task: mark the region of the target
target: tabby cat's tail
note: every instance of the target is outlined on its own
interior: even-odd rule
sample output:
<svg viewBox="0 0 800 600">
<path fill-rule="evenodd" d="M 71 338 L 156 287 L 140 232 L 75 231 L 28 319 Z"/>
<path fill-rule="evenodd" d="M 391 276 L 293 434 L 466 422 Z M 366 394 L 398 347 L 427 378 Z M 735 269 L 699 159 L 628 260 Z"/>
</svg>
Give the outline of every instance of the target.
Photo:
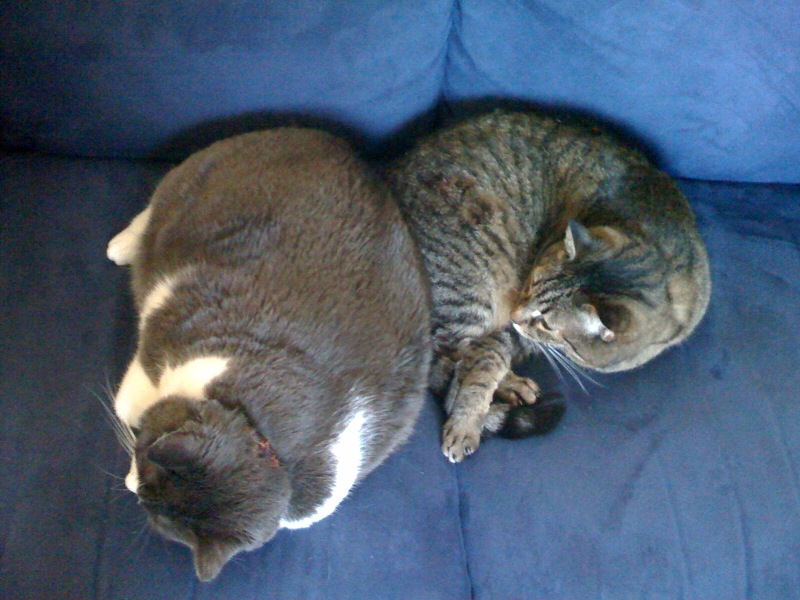
<svg viewBox="0 0 800 600">
<path fill-rule="evenodd" d="M 550 432 L 560 421 L 566 408 L 563 402 L 556 401 L 560 396 L 554 395 L 538 399 L 536 403 L 531 405 L 514 405 L 496 402 L 491 405 L 489 413 L 485 419 L 483 432 L 484 436 L 495 435 L 505 438 L 516 439 L 534 435 L 541 435 Z"/>
</svg>

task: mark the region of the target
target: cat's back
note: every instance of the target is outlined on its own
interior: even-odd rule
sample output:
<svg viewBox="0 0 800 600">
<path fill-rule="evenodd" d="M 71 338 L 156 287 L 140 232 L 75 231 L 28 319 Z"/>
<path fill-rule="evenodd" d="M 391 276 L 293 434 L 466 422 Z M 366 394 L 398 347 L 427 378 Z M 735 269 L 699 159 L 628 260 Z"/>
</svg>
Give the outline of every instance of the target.
<svg viewBox="0 0 800 600">
<path fill-rule="evenodd" d="M 539 205 L 548 201 L 547 196 L 562 191 L 585 195 L 588 186 L 636 167 L 647 166 L 647 161 L 641 154 L 625 145 L 603 128 L 571 116 L 532 111 L 495 110 L 457 122 L 425 138 L 410 152 L 397 161 L 393 171 L 403 173 L 397 183 L 409 190 L 460 177 L 469 179 L 482 189 L 515 204 L 534 203 Z M 414 194 L 407 194 L 412 202 Z M 448 199 L 439 193 L 444 202 Z"/>
<path fill-rule="evenodd" d="M 284 128 L 250 133 L 221 141 L 196 154 L 169 173 L 159 185 L 150 204 L 151 214 L 133 270 L 134 291 L 141 308 L 166 281 L 171 293 L 180 296 L 173 321 L 181 321 L 182 344 L 189 347 L 193 336 L 202 341 L 218 330 L 240 337 L 269 329 L 269 336 L 304 346 L 322 361 L 341 365 L 340 372 L 373 356 L 376 381 L 391 368 L 393 360 L 406 346 L 424 350 L 428 319 L 427 296 L 416 251 L 390 192 L 346 142 L 320 131 L 300 128 Z"/>
<path fill-rule="evenodd" d="M 345 142 L 317 130 L 286 128 L 246 134 L 218 142 L 196 154 L 168 173 L 157 189 L 151 202 L 151 215 L 136 268 L 147 276 L 157 271 L 162 274 L 199 261 L 210 266 L 240 267 L 292 262 L 314 263 L 330 257 L 331 234 L 338 245 L 347 240 L 359 239 L 362 243 L 347 250 L 361 252 L 366 241 L 383 234 L 398 222 L 387 195 Z"/>
</svg>

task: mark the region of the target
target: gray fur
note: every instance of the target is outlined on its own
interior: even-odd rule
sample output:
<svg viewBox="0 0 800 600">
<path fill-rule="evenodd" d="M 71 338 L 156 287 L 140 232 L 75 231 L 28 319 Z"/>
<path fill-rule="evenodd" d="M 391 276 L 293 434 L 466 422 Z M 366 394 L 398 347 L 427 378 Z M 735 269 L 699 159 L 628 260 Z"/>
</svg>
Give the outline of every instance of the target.
<svg viewBox="0 0 800 600">
<path fill-rule="evenodd" d="M 431 373 L 432 388 L 447 395 L 448 420 L 444 426 L 443 451 L 452 461 L 460 461 L 476 449 L 482 433 L 501 429 L 496 413 L 484 427 L 493 401 L 509 401 L 520 381 L 508 378 L 512 363 L 538 349 L 555 362 L 606 372 L 635 368 L 688 337 L 704 314 L 711 294 L 708 259 L 687 201 L 668 177 L 599 128 L 568 123 L 535 112 L 497 112 L 472 119 L 432 135 L 390 167 L 389 178 L 420 249 L 431 284 L 434 357 Z M 522 405 L 532 402 L 529 394 L 515 396 Z"/>
<path fill-rule="evenodd" d="M 132 281 L 136 304 L 141 310 L 149 293 L 167 276 L 182 273 L 168 300 L 147 318 L 141 330 L 137 353 L 150 380 L 158 382 L 164 368 L 200 355 L 230 356 L 229 368 L 206 387 L 207 401 L 175 397 L 162 399 L 143 414 L 135 446 L 140 500 L 157 531 L 192 547 L 199 578 L 212 579 L 234 553 L 258 547 L 274 535 L 281 519 L 300 520 L 312 513 L 330 494 L 334 476 L 330 444 L 356 409 L 366 412 L 367 433 L 359 479 L 378 465 L 408 437 L 421 407 L 430 359 L 428 297 L 417 253 L 391 194 L 344 143 L 318 131 L 290 128 L 248 134 L 222 141 L 198 153 L 167 174 L 152 198 L 150 219 L 132 258 Z M 264 437 L 271 446 L 268 454 L 259 443 Z"/>
</svg>

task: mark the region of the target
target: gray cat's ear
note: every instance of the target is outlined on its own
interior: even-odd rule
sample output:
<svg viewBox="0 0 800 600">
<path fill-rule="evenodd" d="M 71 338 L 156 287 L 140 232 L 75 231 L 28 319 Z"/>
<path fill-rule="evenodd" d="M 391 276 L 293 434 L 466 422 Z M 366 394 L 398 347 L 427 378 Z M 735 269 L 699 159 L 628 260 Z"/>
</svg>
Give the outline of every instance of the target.
<svg viewBox="0 0 800 600">
<path fill-rule="evenodd" d="M 197 546 L 193 548 L 194 562 L 196 573 L 200 580 L 206 582 L 215 578 L 230 559 L 236 553 L 236 549 L 231 545 L 218 540 L 208 539 L 198 539 Z"/>
<path fill-rule="evenodd" d="M 614 341 L 615 337 L 615 333 L 603 323 L 594 305 L 590 304 L 585 304 L 581 306 L 581 322 L 585 333 L 591 336 L 597 336 L 604 342 L 608 343 Z"/>
<path fill-rule="evenodd" d="M 579 223 L 573 220 L 569 220 L 564 240 L 566 252 L 569 260 L 574 260 L 580 254 L 594 245 L 594 241 L 591 234 L 588 229 Z"/>
<path fill-rule="evenodd" d="M 180 471 L 195 465 L 200 454 L 200 441 L 195 434 L 177 431 L 162 436 L 146 450 L 146 459 L 170 471 Z"/>
</svg>

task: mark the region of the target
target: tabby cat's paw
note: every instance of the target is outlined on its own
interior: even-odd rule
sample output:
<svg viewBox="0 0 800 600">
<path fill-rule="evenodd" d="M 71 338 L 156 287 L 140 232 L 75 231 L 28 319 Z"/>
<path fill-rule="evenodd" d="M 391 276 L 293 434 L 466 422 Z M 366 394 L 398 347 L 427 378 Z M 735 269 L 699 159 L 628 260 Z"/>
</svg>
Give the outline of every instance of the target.
<svg viewBox="0 0 800 600">
<path fill-rule="evenodd" d="M 535 403 L 540 394 L 540 388 L 534 381 L 528 378 L 518 376 L 510 371 L 499 384 L 494 394 L 494 399 L 498 401 L 516 406 L 523 405 L 529 405 Z"/>
<path fill-rule="evenodd" d="M 451 417 L 445 424 L 443 430 L 443 438 L 442 449 L 443 453 L 451 462 L 456 463 L 463 461 L 466 457 L 474 453 L 480 444 L 482 425 L 473 423 L 466 419 L 458 419 Z"/>
</svg>

